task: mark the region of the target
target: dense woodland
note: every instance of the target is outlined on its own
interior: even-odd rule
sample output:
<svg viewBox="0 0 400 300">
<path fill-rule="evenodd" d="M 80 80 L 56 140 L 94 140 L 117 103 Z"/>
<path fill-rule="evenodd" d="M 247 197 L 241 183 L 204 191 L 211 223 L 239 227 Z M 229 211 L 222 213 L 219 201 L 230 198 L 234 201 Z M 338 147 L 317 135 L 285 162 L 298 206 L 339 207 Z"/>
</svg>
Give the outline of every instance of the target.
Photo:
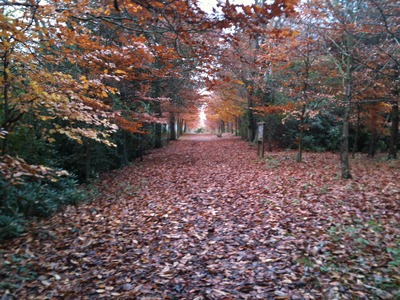
<svg viewBox="0 0 400 300">
<path fill-rule="evenodd" d="M 372 157 L 384 151 L 391 160 L 397 157 L 399 129 L 398 97 L 399 91 L 399 4 L 393 0 L 376 1 L 372 0 L 355 1 L 339 0 L 304 1 L 282 0 L 272 2 L 256 0 L 253 5 L 219 3 L 212 13 L 203 12 L 197 1 L 89 1 L 9 1 L 0 3 L 0 20 L 1 92 L 0 96 L 1 197 L 0 225 L 12 227 L 3 236 L 13 235 L 18 232 L 25 215 L 47 215 L 64 205 L 80 201 L 83 195 L 75 189 L 78 182 L 88 182 L 106 171 L 124 166 L 143 156 L 147 150 L 162 147 L 188 130 L 197 131 L 232 132 L 250 142 L 256 141 L 257 122 L 266 122 L 267 149 L 298 149 L 297 161 L 301 163 L 303 150 L 319 151 L 340 151 L 341 178 L 352 178 L 349 156 L 360 152 Z M 206 124 L 199 125 L 199 110 L 206 111 Z"/>
<path fill-rule="evenodd" d="M 0 5 L 0 240 L 4 242 L 23 234 L 1 257 L 1 289 L 6 291 L 2 299 L 24 298 L 31 292 L 40 298 L 75 297 L 92 294 L 88 299 L 114 298 L 128 291 L 130 300 L 140 295 L 160 299 L 186 296 L 190 299 L 317 299 L 323 294 L 326 299 L 398 299 L 400 258 L 398 169 L 400 61 L 400 6 L 398 0 L 256 0 L 251 6 L 221 0 L 209 13 L 198 0 L 1 0 Z M 100 238 L 99 251 L 122 261 L 118 253 L 130 245 L 118 238 L 120 234 L 127 238 L 133 236 L 137 247 L 135 265 L 144 274 L 138 286 L 115 275 L 95 275 L 96 287 L 80 286 L 79 279 L 85 272 L 85 263 L 98 267 L 99 262 L 84 250 Z M 266 159 L 255 158 L 259 122 L 265 122 Z M 142 241 L 170 227 L 169 217 L 183 230 L 169 235 L 159 243 Z M 279 288 L 237 279 L 249 270 L 271 283 L 278 282 Z M 220 273 L 221 263 L 235 279 L 221 287 L 215 287 L 228 277 Z M 179 258 L 181 263 L 152 264 L 152 258 L 164 255 L 167 261 Z M 177 265 L 181 272 L 199 271 L 182 280 L 172 275 Z M 272 235 L 269 248 L 262 244 L 264 228 Z M 213 133 L 214 141 L 201 144 L 201 133 Z M 117 219 L 124 215 L 132 224 L 121 229 Z M 200 137 L 199 141 L 191 143 L 184 138 L 187 132 Z M 56 217 L 42 226 L 37 221 L 57 213 Z M 90 238 L 84 234 L 92 231 L 94 222 L 102 222 Z M 201 294 L 195 284 L 200 277 L 204 285 Z M 66 266 L 58 266 L 63 254 L 67 259 Z M 224 261 L 224 246 L 232 256 Z M 66 242 L 76 248 L 67 249 L 60 245 Z M 180 249 L 178 254 L 170 252 L 165 247 Z M 102 215 L 114 218 L 106 225 Z M 208 275 L 201 277 L 206 262 Z M 348 246 L 345 250 L 338 246 L 340 241 Z M 176 200 L 187 193 L 183 203 Z M 187 207 L 187 216 L 178 206 Z M 38 254 L 44 244 L 46 254 Z M 189 184 L 188 177 L 199 181 Z"/>
<path fill-rule="evenodd" d="M 173 1 L 116 1 L 108 1 L 25 1 L 6 1 L 1 3 L 1 121 L 2 225 L 12 224 L 18 231 L 18 219 L 26 215 L 45 215 L 58 209 L 60 205 L 78 202 L 83 196 L 75 189 L 76 182 L 87 182 L 102 172 L 129 164 L 133 159 L 142 157 L 146 150 L 161 147 L 188 130 L 224 132 L 230 131 L 251 142 L 256 140 L 257 122 L 266 122 L 267 150 L 298 148 L 297 162 L 301 162 L 303 149 L 315 151 L 341 151 L 342 178 L 351 178 L 349 156 L 361 152 L 373 157 L 378 152 L 387 152 L 388 158 L 396 158 L 399 132 L 398 102 L 399 84 L 399 9 L 397 1 L 307 1 L 301 4 L 294 1 L 257 2 L 249 6 L 220 3 L 211 14 L 203 11 L 197 2 Z M 205 129 L 199 127 L 199 112 L 205 110 L 207 118 Z"/>
</svg>

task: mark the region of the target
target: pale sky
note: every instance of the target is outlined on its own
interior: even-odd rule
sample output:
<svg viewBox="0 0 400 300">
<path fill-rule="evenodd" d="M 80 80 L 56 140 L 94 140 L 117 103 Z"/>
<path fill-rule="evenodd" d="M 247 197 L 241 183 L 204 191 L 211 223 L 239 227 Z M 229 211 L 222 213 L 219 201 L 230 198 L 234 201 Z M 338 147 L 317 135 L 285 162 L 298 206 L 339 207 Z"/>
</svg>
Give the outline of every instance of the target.
<svg viewBox="0 0 400 300">
<path fill-rule="evenodd" d="M 212 13 L 212 8 L 215 7 L 216 9 L 217 1 L 218 0 L 199 0 L 199 4 L 201 8 L 205 11 L 209 13 Z M 242 4 L 249 5 L 254 4 L 255 1 L 253 0 L 230 0 L 230 3 L 235 4 Z M 222 0 L 223 4 L 225 1 L 226 0 Z"/>
</svg>

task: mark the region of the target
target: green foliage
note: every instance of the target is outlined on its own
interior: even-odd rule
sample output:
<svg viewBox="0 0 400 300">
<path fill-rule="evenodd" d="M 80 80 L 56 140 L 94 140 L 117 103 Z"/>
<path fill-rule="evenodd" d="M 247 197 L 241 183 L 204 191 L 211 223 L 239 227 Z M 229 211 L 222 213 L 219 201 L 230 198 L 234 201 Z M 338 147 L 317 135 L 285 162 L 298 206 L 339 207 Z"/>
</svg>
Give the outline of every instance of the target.
<svg viewBox="0 0 400 300">
<path fill-rule="evenodd" d="M 0 180 L 0 185 L 4 187 L 0 192 L 1 205 L 0 208 L 0 240 L 14 237 L 23 232 L 25 222 L 34 217 L 42 218 L 52 215 L 65 205 L 73 204 L 77 204 L 85 199 L 85 194 L 81 191 L 77 189 L 77 182 L 75 178 L 70 177 L 68 178 L 62 178 L 58 181 L 54 182 L 47 180 L 28 182 L 22 185 L 12 186 L 8 186 L 4 180 Z"/>
<path fill-rule="evenodd" d="M 15 129 L 9 136 L 9 142 L 10 146 L 9 150 L 11 155 L 20 157 L 30 164 L 43 165 L 56 168 L 60 166 L 60 157 L 56 150 L 55 144 L 50 143 L 46 141 L 42 133 L 46 131 L 47 123 L 33 118 L 33 117 L 28 114 L 22 118 L 22 124 Z M 26 146 L 29 142 L 29 147 Z"/>
<path fill-rule="evenodd" d="M 332 226 L 329 231 L 331 237 L 331 241 L 336 245 L 346 245 L 346 248 L 351 255 L 345 258 L 337 256 L 335 253 L 326 253 L 326 264 L 321 266 L 321 272 L 326 273 L 333 271 L 338 272 L 346 268 L 348 273 L 360 274 L 360 279 L 374 291 L 382 290 L 390 293 L 398 300 L 400 296 L 400 283 L 398 279 L 398 271 L 400 267 L 400 239 L 398 239 L 387 248 L 382 237 L 387 225 L 381 223 L 374 219 L 364 220 L 354 219 L 353 224 Z M 373 262 L 377 266 L 372 271 L 366 264 L 366 259 L 370 260 L 374 257 L 373 253 L 387 253 L 388 260 L 383 263 L 382 260 Z M 331 268 L 334 264 L 338 268 Z M 336 252 L 341 253 L 342 249 Z"/>
<path fill-rule="evenodd" d="M 12 216 L 8 215 L 3 215 L 1 212 L 0 217 L 0 241 L 3 240 L 7 239 L 20 235 L 24 230 L 24 219 L 19 215 Z"/>
<path fill-rule="evenodd" d="M 309 257 L 306 256 L 302 256 L 296 260 L 297 263 L 304 266 L 305 267 L 314 267 L 314 263 L 313 262 Z"/>
<path fill-rule="evenodd" d="M 199 133 L 197 134 L 202 133 L 204 132 L 204 129 L 203 128 L 200 128 L 196 129 L 195 133 Z"/>
<path fill-rule="evenodd" d="M 265 158 L 266 166 L 269 169 L 274 169 L 280 166 L 280 161 L 275 158 L 276 157 L 270 156 L 268 156 Z"/>
<path fill-rule="evenodd" d="M 394 248 L 389 248 L 389 247 L 386 249 L 388 253 L 389 253 L 391 257 L 391 261 L 389 262 L 389 266 L 395 268 L 400 268 L 400 242 L 399 240 L 398 247 Z"/>
</svg>

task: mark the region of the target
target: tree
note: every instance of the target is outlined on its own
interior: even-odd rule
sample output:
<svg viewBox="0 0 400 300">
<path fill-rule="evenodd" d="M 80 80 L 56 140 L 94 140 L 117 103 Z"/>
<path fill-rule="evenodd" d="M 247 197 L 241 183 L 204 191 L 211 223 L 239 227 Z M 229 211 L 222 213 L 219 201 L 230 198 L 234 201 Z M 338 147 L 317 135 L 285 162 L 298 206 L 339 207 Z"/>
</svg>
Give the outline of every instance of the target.
<svg viewBox="0 0 400 300">
<path fill-rule="evenodd" d="M 189 4 L 183 1 L 164 3 L 153 1 L 133 3 L 129 1 L 116 1 L 105 4 L 91 1 L 72 2 L 68 1 L 48 1 L 44 4 L 34 3 L 30 1 L 12 2 L 6 1 L 1 4 L 1 27 L 2 87 L 1 108 L 3 112 L 2 122 L 3 154 L 9 153 L 9 138 L 16 128 L 21 128 L 21 120 L 26 113 L 32 114 L 44 124 L 37 134 L 50 143 L 63 143 L 58 134 L 66 135 L 86 147 L 90 147 L 89 138 L 112 146 L 117 145 L 124 164 L 127 164 L 126 134 L 120 134 L 120 130 L 130 134 L 144 135 L 143 124 L 150 123 L 159 124 L 163 123 L 161 102 L 165 102 L 170 95 L 161 98 L 160 84 L 186 76 L 185 80 L 192 77 L 183 68 L 194 70 L 194 66 L 207 55 L 207 44 L 201 38 L 201 34 L 211 28 L 211 22 L 195 3 Z M 160 146 L 160 126 L 156 125 L 158 134 L 156 146 Z M 12 149 L 13 154 L 18 154 L 18 149 Z"/>
<path fill-rule="evenodd" d="M 215 88 L 213 93 L 207 97 L 206 113 L 208 121 L 214 122 L 208 125 L 217 130 L 217 134 L 220 135 L 225 131 L 224 124 L 234 124 L 237 133 L 238 128 L 239 118 L 245 113 L 246 98 L 245 100 L 246 95 L 243 91 L 243 82 L 237 80 L 235 81 L 230 81 L 220 82 Z"/>
<path fill-rule="evenodd" d="M 256 136 L 257 117 L 254 113 L 254 109 L 264 97 L 265 83 L 265 77 L 269 70 L 269 66 L 263 63 L 258 57 L 260 49 L 260 44 L 268 34 L 276 34 L 276 31 L 271 33 L 265 27 L 272 19 L 281 15 L 289 15 L 295 13 L 294 8 L 298 1 L 275 1 L 271 4 L 261 1 L 249 6 L 243 5 L 233 5 L 228 2 L 221 8 L 225 17 L 224 21 L 229 20 L 232 27 L 230 31 L 220 37 L 220 50 L 218 54 L 218 69 L 214 79 L 217 79 L 213 86 L 217 85 L 222 81 L 237 81 L 242 83 L 242 93 L 245 92 L 246 106 L 246 116 L 243 123 L 247 126 L 245 137 L 247 140 L 254 141 Z"/>
<path fill-rule="evenodd" d="M 388 69 L 389 61 L 393 59 L 388 55 L 384 55 L 376 49 L 376 45 L 381 44 L 372 41 L 377 38 L 373 28 L 370 25 L 370 18 L 373 13 L 371 2 L 359 1 L 333 1 L 313 2 L 314 7 L 319 13 L 325 21 L 316 26 L 320 29 L 319 33 L 323 38 L 325 42 L 325 48 L 335 64 L 341 81 L 341 89 L 337 95 L 341 100 L 341 105 L 343 109 L 343 124 L 341 142 L 341 158 L 342 178 L 351 178 L 349 159 L 349 134 L 351 110 L 352 104 L 355 102 L 363 101 L 367 95 L 372 95 L 377 100 L 382 98 L 382 87 L 388 85 L 384 78 Z"/>
<path fill-rule="evenodd" d="M 370 29 L 372 32 L 369 43 L 380 57 L 381 63 L 373 65 L 374 68 L 379 70 L 382 75 L 389 78 L 392 83 L 389 86 L 391 95 L 384 95 L 391 99 L 391 131 L 388 158 L 397 158 L 397 151 L 399 128 L 399 115 L 398 106 L 400 69 L 399 50 L 400 45 L 399 28 L 400 24 L 398 10 L 398 2 L 389 0 L 383 1 L 368 0 L 370 9 L 369 18 Z"/>
<path fill-rule="evenodd" d="M 312 26 L 315 21 L 315 17 L 308 9 L 307 5 L 303 4 L 299 9 L 302 13 L 301 15 L 294 15 L 286 20 L 281 19 L 268 30 L 275 30 L 276 34 L 267 38 L 261 46 L 260 59 L 270 66 L 270 70 L 268 77 L 275 83 L 273 89 L 276 90 L 278 85 L 282 95 L 286 100 L 280 103 L 275 104 L 281 106 L 280 109 L 271 103 L 265 103 L 266 107 L 258 107 L 257 110 L 264 113 L 275 112 L 286 112 L 288 118 L 290 117 L 295 118 L 298 122 L 298 128 L 299 134 L 297 140 L 298 151 L 297 160 L 298 162 L 302 161 L 303 143 L 304 136 L 309 126 L 307 123 L 309 119 L 316 115 L 317 103 L 328 96 L 324 93 L 323 82 L 319 74 L 327 74 L 326 64 L 323 58 L 318 35 Z"/>
</svg>

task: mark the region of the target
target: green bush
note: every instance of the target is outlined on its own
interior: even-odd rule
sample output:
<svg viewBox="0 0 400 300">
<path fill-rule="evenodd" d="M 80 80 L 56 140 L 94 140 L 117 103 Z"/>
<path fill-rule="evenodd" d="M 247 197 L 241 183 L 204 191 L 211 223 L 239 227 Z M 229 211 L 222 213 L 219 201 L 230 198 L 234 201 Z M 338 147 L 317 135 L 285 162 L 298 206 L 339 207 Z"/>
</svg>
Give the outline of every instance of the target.
<svg viewBox="0 0 400 300">
<path fill-rule="evenodd" d="M 85 194 L 81 191 L 77 189 L 77 182 L 74 177 L 62 178 L 56 182 L 46 180 L 27 182 L 22 185 L 12 186 L 8 186 L 4 180 L 0 180 L 0 186 L 3 187 L 0 192 L 0 197 L 1 201 L 0 208 L 0 240 L 10 238 L 17 236 L 23 232 L 26 221 L 36 217 L 41 218 L 50 216 L 56 212 L 65 205 L 72 204 L 76 204 L 85 199 Z"/>
<path fill-rule="evenodd" d="M 199 128 L 195 130 L 195 133 L 199 133 L 197 134 L 202 133 L 204 132 L 204 129 L 203 128 Z"/>
<path fill-rule="evenodd" d="M 15 237 L 23 233 L 24 229 L 24 224 L 25 220 L 22 218 L 20 214 L 13 216 L 8 215 L 4 215 L 0 213 L 0 241 L 3 240 Z"/>
</svg>

